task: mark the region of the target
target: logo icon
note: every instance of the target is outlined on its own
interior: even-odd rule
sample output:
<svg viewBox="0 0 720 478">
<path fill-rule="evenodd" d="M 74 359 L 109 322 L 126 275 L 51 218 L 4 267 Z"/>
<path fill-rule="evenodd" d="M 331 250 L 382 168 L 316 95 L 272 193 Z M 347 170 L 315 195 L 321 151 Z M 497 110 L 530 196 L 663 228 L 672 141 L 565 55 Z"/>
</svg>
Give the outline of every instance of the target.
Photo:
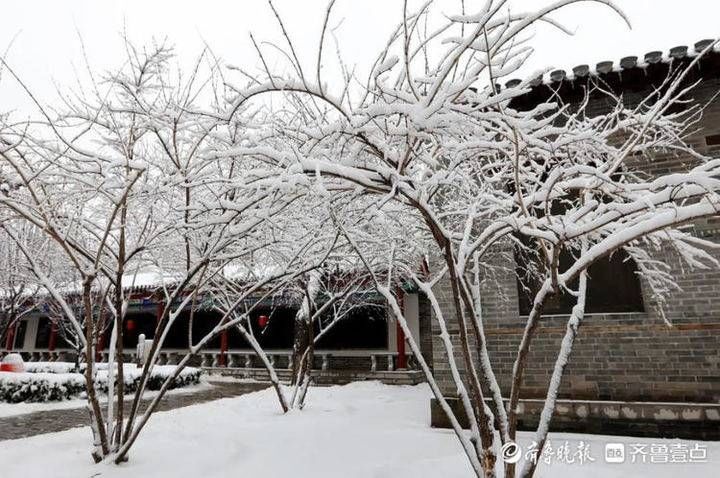
<svg viewBox="0 0 720 478">
<path fill-rule="evenodd" d="M 623 463 L 625 460 L 625 445 L 622 443 L 607 443 L 605 446 L 605 459 L 606 463 Z"/>
<path fill-rule="evenodd" d="M 514 442 L 506 442 L 501 448 L 501 454 L 502 460 L 506 463 L 517 463 L 520 459 L 522 454 L 522 450 L 520 446 Z"/>
</svg>

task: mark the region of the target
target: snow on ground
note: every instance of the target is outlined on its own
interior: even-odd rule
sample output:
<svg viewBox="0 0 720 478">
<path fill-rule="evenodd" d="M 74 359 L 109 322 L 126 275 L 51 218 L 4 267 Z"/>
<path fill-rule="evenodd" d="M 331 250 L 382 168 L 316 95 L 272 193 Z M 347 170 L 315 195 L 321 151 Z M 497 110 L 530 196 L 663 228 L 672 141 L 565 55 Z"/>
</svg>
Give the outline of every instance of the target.
<svg viewBox="0 0 720 478">
<path fill-rule="evenodd" d="M 92 465 L 89 455 L 90 433 L 87 428 L 5 442 L 0 446 L 0 475 L 4 478 L 26 478 L 30 476 L 46 476 L 47 470 L 53 470 L 53 478 L 101 477 L 105 478 L 208 477 L 246 476 L 256 478 L 310 477 L 315 478 L 470 478 L 472 474 L 452 432 L 429 428 L 429 389 L 424 385 L 409 387 L 390 387 L 372 381 L 344 386 L 311 389 L 306 410 L 282 415 L 271 390 L 264 391 L 157 414 L 139 440 L 128 463 L 123 465 Z M 675 440 L 641 439 L 565 434 L 550 434 L 551 443 L 587 441 L 595 462 L 587 464 L 541 466 L 537 476 L 558 478 L 583 477 L 715 477 L 720 466 L 720 443 L 705 442 L 709 462 L 704 464 L 605 464 L 603 459 L 605 442 L 678 444 Z M 691 447 L 693 442 L 681 442 Z"/>
</svg>

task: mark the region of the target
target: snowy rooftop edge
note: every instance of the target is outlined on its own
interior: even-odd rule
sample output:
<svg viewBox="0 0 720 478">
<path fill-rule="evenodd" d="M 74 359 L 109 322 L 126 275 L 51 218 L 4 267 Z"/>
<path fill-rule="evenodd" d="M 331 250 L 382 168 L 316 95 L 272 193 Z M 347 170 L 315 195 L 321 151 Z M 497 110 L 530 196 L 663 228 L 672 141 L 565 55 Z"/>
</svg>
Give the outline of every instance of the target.
<svg viewBox="0 0 720 478">
<path fill-rule="evenodd" d="M 692 49 L 686 45 L 682 45 L 670 48 L 667 53 L 659 50 L 647 52 L 642 58 L 633 55 L 622 57 L 617 64 L 612 60 L 599 61 L 594 68 L 587 64 L 583 64 L 573 67 L 570 73 L 562 69 L 551 70 L 530 82 L 530 86 L 536 87 L 542 84 L 547 85 L 560 82 L 564 80 L 570 81 L 581 78 L 604 75 L 614 72 L 620 72 L 637 68 L 646 68 L 650 65 L 662 63 L 667 64 L 687 58 L 694 58 L 717 40 L 714 39 L 705 39 L 695 42 Z M 521 83 L 522 79 L 512 79 L 505 82 L 505 88 L 511 88 Z M 713 53 L 720 52 L 720 41 L 712 49 Z"/>
</svg>

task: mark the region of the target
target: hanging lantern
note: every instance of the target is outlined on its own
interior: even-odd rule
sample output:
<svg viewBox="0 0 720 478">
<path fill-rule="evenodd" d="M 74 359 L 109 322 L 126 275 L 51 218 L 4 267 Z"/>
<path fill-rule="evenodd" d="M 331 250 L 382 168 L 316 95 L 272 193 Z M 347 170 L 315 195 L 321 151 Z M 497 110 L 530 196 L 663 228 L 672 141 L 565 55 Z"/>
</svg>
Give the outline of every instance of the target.
<svg viewBox="0 0 720 478">
<path fill-rule="evenodd" d="M 269 317 L 265 315 L 260 315 L 258 318 L 258 324 L 262 330 L 263 329 L 267 326 L 267 325 L 269 321 Z"/>
<path fill-rule="evenodd" d="M 126 323 L 126 329 L 127 331 L 131 331 L 135 330 L 136 326 L 135 320 L 131 319 L 128 319 Z"/>
</svg>

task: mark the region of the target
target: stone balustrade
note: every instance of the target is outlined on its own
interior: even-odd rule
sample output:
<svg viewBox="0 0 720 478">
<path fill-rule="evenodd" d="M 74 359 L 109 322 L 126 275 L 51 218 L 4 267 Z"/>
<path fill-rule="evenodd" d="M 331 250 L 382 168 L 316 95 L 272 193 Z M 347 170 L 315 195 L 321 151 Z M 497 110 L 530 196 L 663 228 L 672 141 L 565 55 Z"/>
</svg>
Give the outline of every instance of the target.
<svg viewBox="0 0 720 478">
<path fill-rule="evenodd" d="M 397 353 L 390 351 L 349 351 L 315 351 L 315 361 L 313 369 L 324 371 L 350 369 L 381 373 L 396 371 Z M 218 349 L 199 351 L 195 366 L 207 368 L 254 369 L 264 368 L 262 362 L 254 351 L 228 351 L 223 354 Z M 43 350 L 27 352 L 20 351 L 27 361 L 36 362 L 72 361 L 75 352 L 68 349 L 51 351 Z M 292 352 L 288 350 L 266 352 L 267 361 L 278 371 L 292 370 Z M 157 365 L 177 365 L 186 353 L 182 350 L 163 350 L 158 355 Z M 407 370 L 418 370 L 417 362 L 412 354 L 407 354 Z M 97 351 L 97 359 L 99 363 L 107 363 L 110 355 L 108 350 Z M 134 353 L 126 352 L 123 359 L 127 363 L 134 363 L 136 358 Z"/>
</svg>

